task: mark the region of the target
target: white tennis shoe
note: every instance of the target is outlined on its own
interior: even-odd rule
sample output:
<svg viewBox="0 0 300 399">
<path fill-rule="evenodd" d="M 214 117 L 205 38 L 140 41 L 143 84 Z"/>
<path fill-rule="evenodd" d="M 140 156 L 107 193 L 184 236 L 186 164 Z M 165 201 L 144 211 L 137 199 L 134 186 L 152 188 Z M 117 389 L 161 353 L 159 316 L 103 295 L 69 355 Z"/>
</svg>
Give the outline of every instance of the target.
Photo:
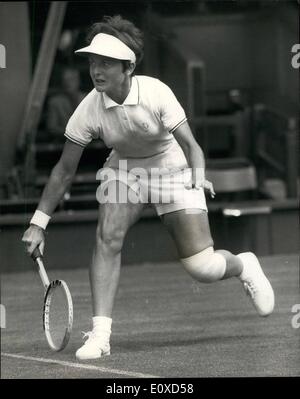
<svg viewBox="0 0 300 399">
<path fill-rule="evenodd" d="M 83 334 L 83 339 L 87 338 L 83 345 L 76 351 L 76 358 L 80 360 L 86 360 L 97 359 L 101 357 L 110 355 L 110 346 L 109 339 L 107 334 L 99 335 L 96 334 L 92 331 Z"/>
<path fill-rule="evenodd" d="M 243 264 L 244 268 L 239 278 L 243 284 L 246 292 L 250 297 L 252 301 L 255 308 L 260 315 L 265 317 L 269 315 L 273 312 L 275 302 L 273 289 L 269 281 L 265 275 L 256 256 L 250 252 L 246 252 L 237 255 L 241 260 Z"/>
</svg>

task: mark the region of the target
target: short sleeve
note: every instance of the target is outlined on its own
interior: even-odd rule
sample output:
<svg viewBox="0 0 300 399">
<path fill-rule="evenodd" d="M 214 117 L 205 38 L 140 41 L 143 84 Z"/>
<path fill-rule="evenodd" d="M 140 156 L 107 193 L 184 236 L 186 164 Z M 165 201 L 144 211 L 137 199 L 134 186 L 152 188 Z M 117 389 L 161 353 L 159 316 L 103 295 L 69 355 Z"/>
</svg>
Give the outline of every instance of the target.
<svg viewBox="0 0 300 399">
<path fill-rule="evenodd" d="M 164 83 L 158 80 L 159 84 L 157 88 L 157 97 L 159 104 L 159 110 L 161 119 L 164 126 L 167 130 L 171 133 L 183 123 L 187 120 L 187 118 L 184 109 L 178 101 L 172 90 Z"/>
<path fill-rule="evenodd" d="M 94 137 L 93 124 L 93 108 L 91 102 L 92 97 L 89 95 L 87 95 L 78 106 L 73 113 L 70 118 L 68 122 L 66 127 L 64 136 L 70 140 L 84 147 L 91 142 Z"/>
</svg>

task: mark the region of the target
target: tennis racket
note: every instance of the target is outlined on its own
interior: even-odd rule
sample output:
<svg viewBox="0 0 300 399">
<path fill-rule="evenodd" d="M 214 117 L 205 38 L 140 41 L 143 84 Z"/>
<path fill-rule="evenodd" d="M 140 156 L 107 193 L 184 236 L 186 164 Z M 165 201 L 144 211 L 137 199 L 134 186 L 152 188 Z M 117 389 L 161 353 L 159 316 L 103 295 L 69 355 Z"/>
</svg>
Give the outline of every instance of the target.
<svg viewBox="0 0 300 399">
<path fill-rule="evenodd" d="M 68 287 L 65 281 L 61 280 L 55 280 L 50 282 L 43 263 L 43 258 L 39 249 L 37 247 L 31 255 L 33 260 L 35 261 L 38 267 L 39 274 L 43 284 L 45 291 L 43 311 L 43 327 L 48 344 L 53 351 L 60 351 L 64 349 L 68 343 L 71 334 L 73 322 L 73 307 L 72 298 Z"/>
</svg>

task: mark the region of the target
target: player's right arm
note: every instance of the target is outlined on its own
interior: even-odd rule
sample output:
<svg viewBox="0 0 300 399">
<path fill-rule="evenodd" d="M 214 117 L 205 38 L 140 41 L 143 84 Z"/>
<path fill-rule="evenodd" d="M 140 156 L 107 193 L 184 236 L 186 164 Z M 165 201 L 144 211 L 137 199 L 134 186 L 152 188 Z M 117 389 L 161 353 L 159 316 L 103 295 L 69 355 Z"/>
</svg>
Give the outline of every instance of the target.
<svg viewBox="0 0 300 399">
<path fill-rule="evenodd" d="M 72 182 L 76 172 L 84 147 L 77 144 L 67 139 L 61 156 L 59 160 L 52 170 L 50 177 L 43 191 L 37 210 L 50 217 L 59 203 L 69 186 Z M 25 243 L 27 253 L 31 255 L 35 248 L 38 246 L 43 254 L 44 242 L 44 229 L 37 225 L 31 223 L 29 227 L 25 232 L 21 240 Z"/>
</svg>

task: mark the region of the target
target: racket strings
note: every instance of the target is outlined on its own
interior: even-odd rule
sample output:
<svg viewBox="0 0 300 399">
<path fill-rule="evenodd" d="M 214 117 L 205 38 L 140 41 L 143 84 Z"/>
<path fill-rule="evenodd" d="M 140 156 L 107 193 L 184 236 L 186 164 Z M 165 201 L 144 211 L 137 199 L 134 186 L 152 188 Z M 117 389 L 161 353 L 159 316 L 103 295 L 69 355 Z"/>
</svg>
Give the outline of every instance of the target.
<svg viewBox="0 0 300 399">
<path fill-rule="evenodd" d="M 51 289 L 50 298 L 48 309 L 48 316 L 47 314 L 48 322 L 46 328 L 48 327 L 48 330 L 52 340 L 55 347 L 60 348 L 63 344 L 64 340 L 69 324 L 69 306 L 67 298 L 64 289 L 63 285 L 56 285 Z"/>
</svg>

